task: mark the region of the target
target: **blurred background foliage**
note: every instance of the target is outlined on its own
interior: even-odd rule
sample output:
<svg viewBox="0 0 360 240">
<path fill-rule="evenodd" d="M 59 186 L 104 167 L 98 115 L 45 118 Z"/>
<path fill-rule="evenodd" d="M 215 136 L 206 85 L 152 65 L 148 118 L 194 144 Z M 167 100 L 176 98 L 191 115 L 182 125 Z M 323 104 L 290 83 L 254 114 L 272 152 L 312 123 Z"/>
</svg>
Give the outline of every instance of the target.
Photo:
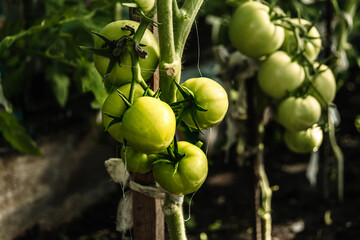
<svg viewBox="0 0 360 240">
<path fill-rule="evenodd" d="M 58 122 L 73 121 L 75 115 L 95 109 L 100 108 L 107 93 L 102 83 L 102 79 L 95 69 L 90 55 L 79 48 L 79 45 L 92 46 L 93 37 L 91 31 L 96 31 L 109 22 L 121 16 L 116 1 L 110 0 L 5 0 L 1 2 L 0 46 L 1 82 L 0 89 L 0 130 L 4 138 L 8 143 L 1 141 L 6 147 L 9 142 L 15 149 L 28 154 L 42 155 L 32 139 L 44 132 L 53 132 L 58 130 L 63 126 Z"/>
</svg>

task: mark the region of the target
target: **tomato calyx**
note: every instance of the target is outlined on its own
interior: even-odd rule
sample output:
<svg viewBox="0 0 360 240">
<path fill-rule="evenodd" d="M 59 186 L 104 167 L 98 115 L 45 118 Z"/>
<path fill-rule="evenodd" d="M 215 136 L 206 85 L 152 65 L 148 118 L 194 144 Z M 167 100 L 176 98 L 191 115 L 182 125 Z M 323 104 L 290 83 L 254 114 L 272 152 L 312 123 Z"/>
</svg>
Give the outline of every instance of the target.
<svg viewBox="0 0 360 240">
<path fill-rule="evenodd" d="M 116 63 L 121 67 L 121 59 L 122 55 L 128 52 L 133 50 L 139 58 L 145 59 L 148 57 L 148 53 L 143 47 L 147 46 L 136 42 L 132 38 L 135 34 L 135 29 L 127 25 L 121 29 L 129 32 L 129 34 L 125 35 L 120 38 L 116 40 L 110 40 L 101 34 L 96 32 L 91 32 L 95 35 L 101 38 L 104 42 L 100 49 L 93 48 L 89 47 L 80 46 L 80 48 L 89 52 L 93 54 L 102 56 L 110 59 L 103 81 L 110 75 L 110 74 Z"/>
<path fill-rule="evenodd" d="M 174 138 L 174 140 L 172 144 L 170 144 L 166 150 L 166 153 L 161 153 L 157 154 L 157 156 L 158 160 L 153 161 L 153 165 L 156 165 L 157 163 L 164 162 L 171 164 L 174 166 L 174 170 L 173 174 L 175 174 L 177 171 L 179 164 L 179 162 L 187 155 L 185 154 L 180 154 L 178 150 L 178 147 L 176 138 Z"/>
<path fill-rule="evenodd" d="M 176 124 L 178 125 L 181 121 L 185 115 L 189 113 L 195 125 L 197 130 L 202 133 L 197 120 L 195 116 L 196 111 L 202 111 L 204 112 L 208 110 L 206 109 L 197 103 L 193 92 L 187 88 L 183 86 L 182 86 L 175 81 L 174 82 L 178 90 L 181 94 L 183 98 L 183 100 L 176 102 L 170 104 L 170 105 L 174 112 L 176 116 Z"/>
</svg>

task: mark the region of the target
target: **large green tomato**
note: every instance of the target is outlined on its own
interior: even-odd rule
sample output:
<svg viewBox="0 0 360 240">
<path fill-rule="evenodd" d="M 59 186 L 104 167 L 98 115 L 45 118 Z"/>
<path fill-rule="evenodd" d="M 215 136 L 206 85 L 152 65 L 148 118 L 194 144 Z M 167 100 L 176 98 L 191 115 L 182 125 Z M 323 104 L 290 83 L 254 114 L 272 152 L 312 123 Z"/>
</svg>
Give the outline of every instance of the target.
<svg viewBox="0 0 360 240">
<path fill-rule="evenodd" d="M 175 135 L 176 125 L 176 119 L 173 111 L 168 104 L 156 98 L 144 96 L 136 99 L 132 106 L 124 113 L 123 118 L 122 133 L 129 146 L 140 152 L 148 154 L 159 153 L 165 150 L 170 144 L 172 142 Z"/>
<path fill-rule="evenodd" d="M 228 108 L 228 97 L 226 92 L 222 86 L 214 80 L 204 77 L 200 77 L 198 78 L 192 78 L 187 80 L 181 85 L 189 90 L 193 93 L 194 97 L 195 103 L 208 111 L 204 111 L 196 110 L 195 114 L 195 118 L 197 122 L 200 129 L 207 129 L 215 126 L 219 124 L 224 118 Z M 189 126 L 196 129 L 196 126 L 192 119 L 190 114 L 187 114 L 182 120 Z M 177 93 L 177 100 L 179 101 L 183 100 L 183 97 L 179 91 Z"/>
<path fill-rule="evenodd" d="M 142 48 L 148 52 L 148 56 L 146 59 L 140 58 L 139 59 L 141 69 L 141 73 L 142 77 L 146 80 L 150 78 L 153 74 L 157 66 L 160 52 L 158 44 L 154 36 L 150 30 L 146 30 L 141 40 L 141 44 L 146 45 Z M 109 83 L 115 86 L 121 86 L 132 81 L 132 64 L 131 59 L 129 53 L 124 52 L 121 56 L 120 64 L 116 63 L 110 74 L 106 79 Z M 121 29 L 127 26 L 137 29 L 140 23 L 134 21 L 128 20 L 119 20 L 110 23 L 103 28 L 100 32 L 101 35 L 107 38 L 112 41 L 117 40 L 124 36 L 129 34 L 129 31 Z M 103 56 L 98 55 L 94 55 L 94 61 L 96 68 L 100 74 L 104 77 L 106 73 L 110 60 Z M 99 37 L 95 35 L 95 49 L 104 49 L 109 46 L 105 46 L 104 41 Z"/>
<path fill-rule="evenodd" d="M 304 130 L 312 126 L 318 121 L 321 115 L 321 107 L 318 101 L 312 96 L 309 95 L 305 97 L 289 97 L 283 100 L 279 105 L 277 111 L 277 121 L 284 126 L 287 130 L 294 131 L 299 131 Z"/>
<path fill-rule="evenodd" d="M 107 131 L 113 138 L 121 143 L 123 142 L 122 126 L 122 122 L 118 122 L 111 124 L 112 121 L 114 121 L 114 118 L 121 118 L 126 111 L 127 107 L 117 91 L 113 91 L 113 92 L 109 94 L 102 107 L 102 119 L 103 125 Z M 131 84 L 129 83 L 117 89 L 127 97 L 129 97 L 130 92 Z M 136 84 L 135 87 L 134 97 L 135 99 L 142 96 L 144 94 L 144 90 L 140 85 Z"/>
<path fill-rule="evenodd" d="M 304 51 L 304 55 L 311 61 L 315 60 L 319 54 L 320 51 L 322 46 L 322 42 L 318 31 L 314 25 L 312 28 L 311 23 L 304 19 L 302 19 L 295 18 L 290 20 L 295 24 L 301 25 L 307 31 L 307 35 L 301 35 L 301 30 L 300 32 L 300 36 L 302 40 L 301 44 L 303 45 Z M 285 39 L 281 49 L 287 52 L 291 55 L 295 54 L 297 50 L 297 42 L 293 31 L 288 29 L 286 30 L 285 31 Z M 311 28 L 310 30 L 309 31 L 310 26 Z"/>
<path fill-rule="evenodd" d="M 293 91 L 300 87 L 304 81 L 305 77 L 305 72 L 303 67 L 289 57 L 288 54 L 282 51 L 277 51 L 270 55 L 261 65 L 258 72 L 258 81 L 261 88 L 266 94 L 276 99 L 284 98 L 288 93 Z"/>
<path fill-rule="evenodd" d="M 177 169 L 175 172 L 175 167 L 173 163 L 168 162 L 164 161 L 160 161 L 154 165 L 153 170 L 154 177 L 161 187 L 173 194 L 182 195 L 188 194 L 193 192 L 199 189 L 204 182 L 207 176 L 208 170 L 208 164 L 207 159 L 204 153 L 201 149 L 194 145 L 188 142 L 181 141 L 177 143 L 178 145 L 178 152 L 184 156 L 178 163 Z"/>
<path fill-rule="evenodd" d="M 121 155 L 122 160 L 124 161 L 126 166 L 127 170 L 134 173 L 138 173 L 143 174 L 148 172 L 152 170 L 152 166 L 153 162 L 156 158 L 157 157 L 153 154 L 148 155 L 144 153 L 141 153 L 135 150 L 131 147 L 127 146 L 122 148 Z"/>
<path fill-rule="evenodd" d="M 229 38 L 233 46 L 242 53 L 250 57 L 257 58 L 270 54 L 280 48 L 284 40 L 284 28 L 275 25 L 271 20 L 269 14 L 269 7 L 259 2 L 249 1 L 239 6 L 232 16 L 229 26 Z"/>
<path fill-rule="evenodd" d="M 311 128 L 301 131 L 292 131 L 286 130 L 284 134 L 284 140 L 288 148 L 292 151 L 298 153 L 310 153 L 315 151 L 319 148 L 322 143 L 323 137 L 323 132 L 321 128 L 316 124 L 314 124 Z"/>
<path fill-rule="evenodd" d="M 315 97 L 318 100 L 322 107 L 326 106 L 334 100 L 336 93 L 336 81 L 333 73 L 329 67 L 323 64 L 321 64 L 319 68 L 320 73 L 316 76 L 315 77 L 312 81 L 313 88 L 310 88 L 309 93 Z M 316 62 L 315 67 L 317 67 L 320 65 Z"/>
</svg>

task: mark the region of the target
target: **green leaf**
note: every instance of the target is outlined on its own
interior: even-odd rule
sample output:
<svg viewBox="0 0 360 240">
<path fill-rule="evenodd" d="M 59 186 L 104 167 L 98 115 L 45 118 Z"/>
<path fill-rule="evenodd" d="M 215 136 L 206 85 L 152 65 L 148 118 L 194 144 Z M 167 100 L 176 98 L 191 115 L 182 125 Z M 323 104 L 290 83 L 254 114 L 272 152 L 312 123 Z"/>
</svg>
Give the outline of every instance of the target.
<svg viewBox="0 0 360 240">
<path fill-rule="evenodd" d="M 68 90 L 70 82 L 69 78 L 66 74 L 62 72 L 58 65 L 54 64 L 52 65 L 46 69 L 46 78 L 50 83 L 51 88 L 55 97 L 57 101 L 61 107 L 64 107 L 67 101 L 68 97 Z"/>
<path fill-rule="evenodd" d="M 77 63 L 78 68 L 76 69 L 75 76 L 75 80 L 83 93 L 88 92 L 92 92 L 94 96 L 94 101 L 90 104 L 94 108 L 100 108 L 108 95 L 107 91 L 102 83 L 103 79 L 102 78 L 94 66 L 94 63 L 89 61 L 85 59 L 80 59 Z"/>
<path fill-rule="evenodd" d="M 0 130 L 4 138 L 16 149 L 23 153 L 38 156 L 42 156 L 41 152 L 34 141 L 27 135 L 24 126 L 20 125 L 17 119 L 13 117 L 10 113 L 4 111 L 0 111 Z"/>
<path fill-rule="evenodd" d="M 26 72 L 27 68 L 26 63 L 22 62 L 18 65 L 14 67 L 9 67 L 5 69 L 7 70 L 3 73 L 1 85 L 2 83 L 2 85 L 4 96 L 9 99 L 14 96 L 23 93 L 26 88 L 26 80 L 25 75 L 29 76 L 31 72 Z"/>
<path fill-rule="evenodd" d="M 0 105 L 2 105 L 6 111 L 10 111 L 11 107 L 11 105 L 8 101 L 4 95 L 2 84 L 2 81 L 0 76 Z"/>
</svg>

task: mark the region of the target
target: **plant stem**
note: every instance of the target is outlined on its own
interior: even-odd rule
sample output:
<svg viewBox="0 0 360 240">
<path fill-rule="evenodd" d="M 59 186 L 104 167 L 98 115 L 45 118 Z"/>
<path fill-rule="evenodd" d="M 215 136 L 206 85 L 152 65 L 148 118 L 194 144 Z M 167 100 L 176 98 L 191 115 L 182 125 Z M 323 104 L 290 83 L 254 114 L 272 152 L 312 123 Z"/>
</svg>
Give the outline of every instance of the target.
<svg viewBox="0 0 360 240">
<path fill-rule="evenodd" d="M 272 225 L 271 208 L 271 203 L 272 191 L 269 184 L 265 169 L 264 160 L 264 153 L 263 155 L 264 148 L 263 139 L 265 130 L 264 125 L 265 114 L 267 114 L 265 107 L 267 104 L 260 91 L 259 87 L 253 79 L 246 79 L 247 103 L 248 108 L 247 113 L 248 116 L 247 121 L 247 143 L 252 149 L 256 149 L 256 154 L 250 156 L 250 160 L 253 168 L 254 200 L 254 230 L 253 239 L 258 240 L 271 240 Z"/>
<path fill-rule="evenodd" d="M 172 0 L 157 0 L 158 20 L 159 23 L 158 28 L 159 36 L 160 54 L 160 61 L 159 65 L 160 75 L 160 81 L 159 83 L 162 93 L 161 97 L 163 101 L 170 103 L 175 101 L 176 86 L 173 81 L 175 78 L 176 82 L 180 82 L 181 66 L 181 55 L 175 52 L 174 28 L 173 15 L 173 4 L 177 6 L 176 1 L 172 2 Z"/>
<path fill-rule="evenodd" d="M 179 8 L 176 0 L 158 0 L 157 3 L 158 16 L 159 26 L 158 25 L 159 33 L 159 40 L 161 55 L 159 67 L 160 69 L 160 88 L 162 92 L 161 98 L 168 103 L 174 102 L 175 100 L 176 87 L 174 83 L 174 79 L 178 83 L 180 82 L 181 72 L 181 61 L 185 44 L 196 16 L 204 0 L 186 0 L 181 8 Z"/>
<path fill-rule="evenodd" d="M 261 191 L 261 200 L 262 210 L 260 214 L 263 221 L 264 222 L 263 227 L 263 239 L 266 240 L 271 240 L 272 227 L 271 206 L 272 190 L 269 185 L 269 183 L 266 172 L 264 166 L 263 148 L 264 148 L 262 142 L 259 146 L 259 147 L 256 159 L 256 165 L 258 169 L 259 175 L 259 183 Z"/>
<path fill-rule="evenodd" d="M 338 51 L 347 50 L 348 48 L 348 41 L 347 43 L 349 32 L 350 34 L 351 29 L 347 22 L 346 23 L 346 19 L 344 18 L 341 23 L 340 28 L 340 37 L 337 49 Z M 359 0 L 347 0 L 345 4 L 345 6 L 342 13 L 343 13 L 344 17 L 346 16 L 351 18 L 351 20 L 353 20 L 358 4 Z"/>
<path fill-rule="evenodd" d="M 145 89 L 148 87 L 146 83 L 141 74 L 141 69 L 139 61 L 139 57 L 135 51 L 134 46 L 132 45 L 127 47 L 127 49 L 130 55 L 132 63 L 132 79 L 130 91 L 129 96 L 129 100 L 131 104 L 132 104 L 134 100 L 135 84 L 137 83 L 139 84 Z M 139 44 L 150 22 L 147 18 L 143 17 L 133 37 L 134 42 Z"/>
<path fill-rule="evenodd" d="M 165 220 L 167 224 L 169 231 L 171 240 L 187 240 L 184 222 L 182 204 L 180 203 L 176 203 L 170 198 L 169 194 L 166 194 L 166 198 L 163 207 L 163 211 L 165 216 Z"/>
<path fill-rule="evenodd" d="M 187 39 L 194 22 L 198 12 L 203 2 L 203 0 L 196 0 L 198 1 L 190 0 L 185 0 L 184 4 L 183 5 L 180 10 L 179 10 L 175 16 L 175 21 L 176 25 L 174 27 L 175 42 L 176 52 L 182 55 L 186 41 L 182 40 Z"/>
<path fill-rule="evenodd" d="M 335 157 L 337 160 L 337 173 L 338 193 L 338 200 L 343 203 L 344 197 L 344 157 L 341 149 L 337 143 L 335 133 L 335 128 L 333 120 L 331 116 L 330 115 L 330 109 L 328 109 L 328 119 L 329 135 L 330 145 L 332 150 L 333 150 Z"/>
</svg>

